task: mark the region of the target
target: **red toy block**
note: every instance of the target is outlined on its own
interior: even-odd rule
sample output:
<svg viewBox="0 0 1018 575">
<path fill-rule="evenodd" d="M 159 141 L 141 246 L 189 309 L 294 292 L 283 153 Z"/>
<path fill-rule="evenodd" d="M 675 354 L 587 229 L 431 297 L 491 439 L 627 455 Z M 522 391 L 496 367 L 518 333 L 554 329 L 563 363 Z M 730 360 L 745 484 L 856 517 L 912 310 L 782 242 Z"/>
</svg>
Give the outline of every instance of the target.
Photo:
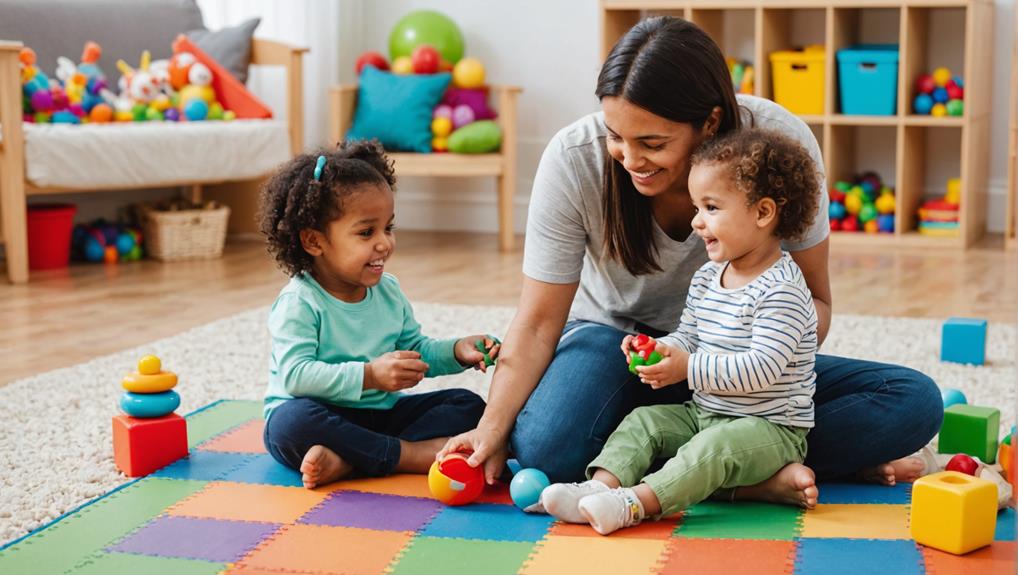
<svg viewBox="0 0 1018 575">
<path fill-rule="evenodd" d="M 234 111 L 237 118 L 260 119 L 267 119 L 273 117 L 270 109 L 254 95 L 228 71 L 214 59 L 203 51 L 185 35 L 181 34 L 177 37 L 172 46 L 174 54 L 182 52 L 189 52 L 193 54 L 196 60 L 209 68 L 213 74 L 212 87 L 224 109 Z"/>
<path fill-rule="evenodd" d="M 129 477 L 136 477 L 149 474 L 187 455 L 188 451 L 186 420 L 174 413 L 156 418 L 136 418 L 125 415 L 117 415 L 112 418 L 115 465 Z"/>
</svg>

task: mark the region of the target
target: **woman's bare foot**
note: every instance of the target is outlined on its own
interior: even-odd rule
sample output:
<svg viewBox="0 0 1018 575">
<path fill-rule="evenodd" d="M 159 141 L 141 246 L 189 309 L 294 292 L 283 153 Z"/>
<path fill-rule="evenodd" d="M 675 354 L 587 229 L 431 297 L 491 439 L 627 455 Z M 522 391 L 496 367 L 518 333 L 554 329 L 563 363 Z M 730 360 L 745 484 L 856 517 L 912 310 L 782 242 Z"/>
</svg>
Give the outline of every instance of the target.
<svg viewBox="0 0 1018 575">
<path fill-rule="evenodd" d="M 756 485 L 736 488 L 735 498 L 742 500 L 754 500 L 799 506 L 808 509 L 812 509 L 816 506 L 818 498 L 818 490 L 815 483 L 815 473 L 808 467 L 799 463 L 789 463 L 770 478 Z"/>
<path fill-rule="evenodd" d="M 898 482 L 912 482 L 921 477 L 925 469 L 924 461 L 916 457 L 910 456 L 865 469 L 859 473 L 862 479 L 870 482 L 893 486 Z"/>
<path fill-rule="evenodd" d="M 428 473 L 431 465 L 435 461 L 438 451 L 444 446 L 448 439 L 447 437 L 437 438 L 412 442 L 400 440 L 401 451 L 400 458 L 395 471 L 406 473 Z"/>
<path fill-rule="evenodd" d="M 304 487 L 310 489 L 336 481 L 349 474 L 354 469 L 351 465 L 343 460 L 339 455 L 322 445 L 314 445 L 306 454 L 300 467 Z"/>
</svg>

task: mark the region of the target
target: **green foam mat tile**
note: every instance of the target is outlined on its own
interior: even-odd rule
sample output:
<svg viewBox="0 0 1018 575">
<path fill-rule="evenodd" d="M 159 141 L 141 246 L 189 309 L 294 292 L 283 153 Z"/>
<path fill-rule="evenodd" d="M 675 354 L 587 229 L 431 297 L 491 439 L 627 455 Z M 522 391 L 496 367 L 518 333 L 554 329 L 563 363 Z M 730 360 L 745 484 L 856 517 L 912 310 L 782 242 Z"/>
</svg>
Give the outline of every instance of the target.
<svg viewBox="0 0 1018 575">
<path fill-rule="evenodd" d="M 167 507 L 200 490 L 207 484 L 203 481 L 187 481 L 152 478 L 147 478 L 135 482 L 64 517 L 0 552 L 0 573 L 63 573 L 162 513 Z"/>
<path fill-rule="evenodd" d="M 76 575 L 216 575 L 227 568 L 229 564 L 186 559 L 157 557 L 124 553 L 112 553 L 100 552 L 66 573 Z"/>
<path fill-rule="evenodd" d="M 756 539 L 777 540 L 791 540 L 797 536 L 801 529 L 801 520 L 802 510 L 789 506 L 763 503 L 741 502 L 737 504 L 707 501 L 694 505 L 685 512 L 681 522 L 676 528 L 674 536 L 681 538 Z"/>
<path fill-rule="evenodd" d="M 536 545 L 531 542 L 491 541 L 450 538 L 425 537 L 415 537 L 390 569 L 391 575 L 476 575 L 481 572 L 487 575 L 511 575 L 518 572 Z"/>
<path fill-rule="evenodd" d="M 251 420 L 262 417 L 263 401 L 237 401 L 220 401 L 192 414 L 187 417 L 188 436 L 189 449 L 212 438 L 227 430 Z"/>
</svg>

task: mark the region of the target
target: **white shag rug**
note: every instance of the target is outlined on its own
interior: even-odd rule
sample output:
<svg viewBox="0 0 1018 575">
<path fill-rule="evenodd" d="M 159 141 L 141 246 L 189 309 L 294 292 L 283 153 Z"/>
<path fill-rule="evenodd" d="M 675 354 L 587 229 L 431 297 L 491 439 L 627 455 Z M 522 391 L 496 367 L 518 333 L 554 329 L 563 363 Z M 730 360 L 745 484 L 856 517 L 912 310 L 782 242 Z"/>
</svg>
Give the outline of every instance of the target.
<svg viewBox="0 0 1018 575">
<path fill-rule="evenodd" d="M 0 519 L 0 543 L 19 537 L 128 480 L 113 466 L 110 417 L 118 413 L 121 376 L 134 370 L 138 357 L 151 353 L 161 357 L 164 368 L 178 373 L 182 415 L 219 399 L 261 399 L 267 380 L 269 340 L 266 326 L 267 308 L 258 308 L 152 343 L 67 368 L 55 370 L 0 387 Z M 1009 428 L 1014 417 L 1016 326 L 990 324 L 986 367 L 965 366 L 939 362 L 940 320 L 850 316 L 837 316 L 822 352 L 907 365 L 930 375 L 942 386 L 962 389 L 971 403 L 1001 408 L 1002 428 Z M 514 308 L 426 304 L 418 304 L 415 312 L 427 335 L 440 338 L 480 333 L 504 334 L 513 316 Z M 420 391 L 456 386 L 470 388 L 486 398 L 490 377 L 473 371 L 423 382 Z"/>
</svg>

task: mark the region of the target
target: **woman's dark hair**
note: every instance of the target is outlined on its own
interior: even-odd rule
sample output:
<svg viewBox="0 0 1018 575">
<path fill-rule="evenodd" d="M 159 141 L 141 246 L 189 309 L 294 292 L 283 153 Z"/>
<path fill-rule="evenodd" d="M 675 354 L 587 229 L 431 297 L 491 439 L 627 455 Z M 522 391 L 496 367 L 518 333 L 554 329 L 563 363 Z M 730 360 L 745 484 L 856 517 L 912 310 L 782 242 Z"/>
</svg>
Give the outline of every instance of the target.
<svg viewBox="0 0 1018 575">
<path fill-rule="evenodd" d="M 777 205 L 778 224 L 773 234 L 782 239 L 798 239 L 808 230 L 816 214 L 818 202 L 819 173 L 812 157 L 797 141 L 779 132 L 756 128 L 749 128 L 706 140 L 692 155 L 692 165 L 713 164 L 721 166 L 722 172 L 739 190 L 747 195 L 747 204 L 751 205 L 765 197 L 773 199 Z"/>
<path fill-rule="evenodd" d="M 722 109 L 718 135 L 740 128 L 740 116 L 729 69 L 719 47 L 704 31 L 692 23 L 675 17 L 660 16 L 645 19 L 634 26 L 615 45 L 601 68 L 595 93 L 599 100 L 608 97 L 620 97 L 637 106 L 671 121 L 691 124 L 696 130 L 702 128 L 716 106 Z M 607 154 L 604 173 L 603 220 L 605 231 L 604 243 L 609 256 L 623 264 L 631 274 L 637 275 L 661 271 L 657 261 L 657 247 L 654 240 L 651 203 L 648 198 L 638 193 L 623 165 Z"/>
<path fill-rule="evenodd" d="M 262 189 L 259 219 L 261 232 L 267 237 L 267 247 L 283 271 L 292 277 L 311 269 L 313 258 L 303 248 L 300 236 L 301 230 L 312 229 L 324 232 L 328 223 L 342 216 L 344 201 L 361 191 L 368 185 L 395 188 L 395 178 L 392 163 L 386 156 L 381 145 L 375 141 L 365 142 L 343 142 L 336 149 L 300 154 L 282 166 Z M 319 156 L 324 156 L 326 160 L 319 180 L 315 180 L 314 173 Z"/>
</svg>

